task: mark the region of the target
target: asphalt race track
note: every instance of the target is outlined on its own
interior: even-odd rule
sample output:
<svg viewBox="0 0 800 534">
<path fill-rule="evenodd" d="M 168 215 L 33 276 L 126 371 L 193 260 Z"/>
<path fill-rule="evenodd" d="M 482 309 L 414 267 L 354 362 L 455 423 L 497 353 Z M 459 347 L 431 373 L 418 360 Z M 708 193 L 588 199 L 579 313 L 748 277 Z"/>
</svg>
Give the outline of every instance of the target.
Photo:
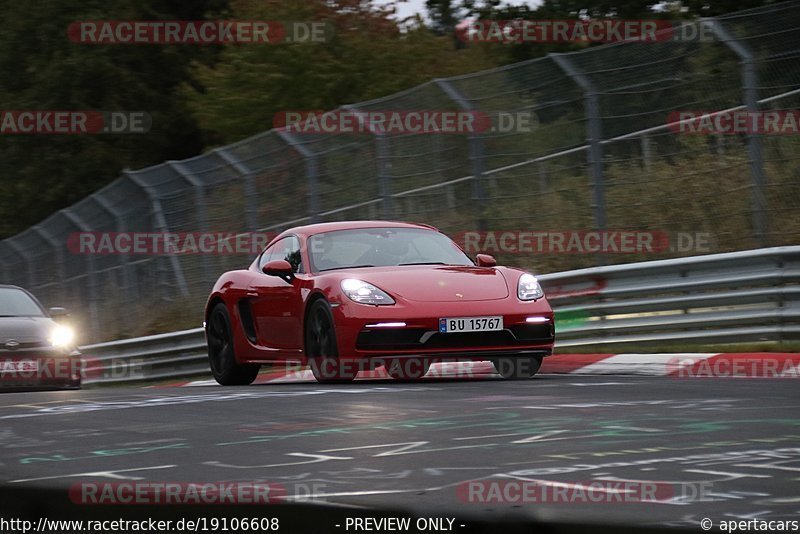
<svg viewBox="0 0 800 534">
<path fill-rule="evenodd" d="M 702 517 L 717 521 L 735 519 L 800 520 L 800 389 L 793 379 L 675 379 L 662 377 L 543 375 L 527 381 L 441 379 L 402 383 L 383 380 L 361 380 L 349 385 L 320 385 L 310 382 L 254 385 L 249 387 L 109 388 L 69 392 L 6 393 L 0 396 L 0 476 L 4 485 L 66 488 L 81 482 L 137 480 L 198 482 L 221 481 L 264 481 L 284 487 L 290 496 L 361 506 L 389 505 L 418 511 L 481 514 L 515 513 L 546 519 L 586 520 L 632 524 L 697 527 Z M 539 501 L 481 502 L 489 493 L 468 493 L 470 481 L 482 481 L 480 488 L 534 480 L 546 486 L 575 488 L 590 481 L 651 481 L 674 491 L 655 502 L 587 502 L 573 493 Z"/>
</svg>

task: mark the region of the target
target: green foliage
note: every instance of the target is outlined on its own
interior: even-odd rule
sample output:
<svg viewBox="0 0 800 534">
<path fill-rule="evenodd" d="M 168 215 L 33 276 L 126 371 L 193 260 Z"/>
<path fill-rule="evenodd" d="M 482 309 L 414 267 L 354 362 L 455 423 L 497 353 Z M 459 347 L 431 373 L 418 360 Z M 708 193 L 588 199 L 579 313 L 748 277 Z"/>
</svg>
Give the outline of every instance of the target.
<svg viewBox="0 0 800 534">
<path fill-rule="evenodd" d="M 678 21 L 721 15 L 739 10 L 773 4 L 775 0 L 677 0 L 673 1 L 635 0 L 545 0 L 534 7 L 526 3 L 513 3 L 496 0 L 427 0 L 427 6 L 435 28 L 440 31 L 451 31 L 458 23 L 458 18 L 470 17 L 481 20 L 549 20 L 614 19 L 632 20 L 651 19 Z M 498 64 L 506 64 L 543 56 L 547 54 L 581 50 L 602 43 L 548 43 L 520 42 L 516 43 L 471 43 L 467 46 L 480 48 Z"/>
<path fill-rule="evenodd" d="M 186 85 L 183 92 L 206 134 L 208 144 L 230 143 L 271 128 L 276 113 L 289 110 L 328 110 L 346 104 L 382 97 L 426 82 L 434 78 L 473 71 L 493 66 L 480 50 L 458 52 L 453 48 L 447 37 L 440 37 L 418 23 L 410 25 L 403 32 L 392 18 L 390 11 L 360 0 L 286 2 L 268 1 L 236 1 L 232 4 L 239 19 L 322 21 L 333 27 L 333 37 L 326 43 L 285 43 L 261 46 L 226 47 L 215 65 L 197 65 L 195 73 L 201 88 Z"/>
<path fill-rule="evenodd" d="M 5 25 L 0 37 L 0 98 L 3 110 L 70 110 L 145 111 L 153 117 L 153 129 L 146 135 L 59 136 L 55 135 L 4 135 L 0 141 L 0 238 L 13 235 L 109 183 L 125 168 L 141 168 L 168 160 L 194 156 L 210 147 L 236 141 L 272 128 L 274 114 L 287 110 L 327 110 L 345 104 L 380 98 L 440 77 L 462 74 L 557 52 L 584 49 L 584 44 L 465 44 L 455 38 L 454 27 L 467 16 L 489 19 L 531 18 L 574 19 L 579 17 L 658 18 L 679 19 L 715 15 L 739 8 L 772 3 L 768 0 L 713 0 L 673 2 L 546 0 L 535 8 L 491 0 L 427 0 L 430 28 L 419 17 L 399 22 L 394 19 L 392 7 L 380 7 L 367 0 L 192 0 L 133 0 L 37 1 L 35 9 L 23 2 L 0 0 Z M 124 45 L 98 46 L 72 43 L 66 35 L 69 24 L 81 20 L 217 19 L 325 21 L 335 30 L 329 43 L 205 46 Z M 690 55 L 684 63 L 669 66 L 677 72 L 707 72 L 710 78 L 729 81 L 718 72 L 733 72 L 734 57 L 715 57 L 713 52 Z M 698 103 L 710 93 L 721 99 L 739 99 L 739 81 L 722 88 L 719 83 L 700 89 Z M 526 142 L 539 153 L 555 143 L 537 136 L 512 141 L 505 153 L 517 152 Z M 464 156 L 451 161 L 436 161 L 444 176 L 454 177 L 462 171 Z M 670 109 L 670 91 L 666 90 L 637 105 Z M 790 83 L 790 68 L 773 68 L 774 87 Z M 508 79 L 509 87 L 518 88 L 534 81 Z M 324 187 L 337 187 L 335 175 Z M 511 109 L 498 100 L 494 109 Z M 411 161 L 407 173 L 419 173 Z M 553 95 L 533 95 L 545 102 Z M 508 162 L 498 157 L 492 164 Z"/>
<path fill-rule="evenodd" d="M 196 155 L 202 148 L 200 132 L 186 105 L 176 93 L 178 84 L 191 82 L 190 63 L 210 61 L 215 53 L 214 48 L 191 46 L 132 45 L 101 46 L 73 43 L 68 38 L 67 29 L 72 22 L 84 20 L 155 19 L 200 19 L 220 13 L 225 7 L 224 0 L 201 0 L 185 3 L 162 0 L 123 0 L 112 3 L 101 0 L 86 0 L 78 4 L 61 0 L 39 0 L 35 8 L 24 2 L 1 0 L 0 4 L 5 24 L 0 39 L 0 101 L 4 110 L 65 110 L 146 111 L 153 119 L 152 131 L 145 135 L 4 135 L 0 141 L 0 236 L 9 236 L 31 226 L 55 211 L 79 200 L 117 177 L 124 167 L 139 168 L 168 160 Z"/>
</svg>

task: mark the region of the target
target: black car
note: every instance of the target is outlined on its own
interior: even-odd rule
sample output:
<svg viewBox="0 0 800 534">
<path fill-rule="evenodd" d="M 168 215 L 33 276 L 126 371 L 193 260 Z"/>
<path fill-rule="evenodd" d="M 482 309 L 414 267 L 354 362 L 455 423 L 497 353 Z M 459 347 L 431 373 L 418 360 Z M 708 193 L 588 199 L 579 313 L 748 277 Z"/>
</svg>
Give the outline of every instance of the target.
<svg viewBox="0 0 800 534">
<path fill-rule="evenodd" d="M 70 327 L 57 322 L 52 318 L 66 313 L 63 308 L 51 308 L 48 313 L 31 293 L 19 287 L 0 284 L 0 390 L 13 389 L 67 388 L 78 389 L 81 384 L 81 359 L 74 342 L 74 334 Z"/>
</svg>

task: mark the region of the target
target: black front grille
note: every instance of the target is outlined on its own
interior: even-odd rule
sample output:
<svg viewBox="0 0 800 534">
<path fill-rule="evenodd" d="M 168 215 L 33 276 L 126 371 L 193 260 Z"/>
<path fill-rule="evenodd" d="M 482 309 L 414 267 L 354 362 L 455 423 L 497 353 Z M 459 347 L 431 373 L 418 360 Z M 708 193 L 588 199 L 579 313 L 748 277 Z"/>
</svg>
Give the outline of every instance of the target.
<svg viewBox="0 0 800 534">
<path fill-rule="evenodd" d="M 514 345 L 516 341 L 512 333 L 506 329 L 502 331 L 479 332 L 439 333 L 433 334 L 424 345 L 425 348 L 459 348 L 491 346 Z"/>
<path fill-rule="evenodd" d="M 417 348 L 421 347 L 421 340 L 426 331 L 425 329 L 403 329 L 384 329 L 364 330 L 359 333 L 357 340 L 357 348 L 360 350 L 402 350 L 408 348 Z"/>
<path fill-rule="evenodd" d="M 518 325 L 502 331 L 484 332 L 445 333 L 433 332 L 422 329 L 380 329 L 364 330 L 359 333 L 357 340 L 357 350 L 404 350 L 451 349 L 479 347 L 527 345 L 553 342 L 553 335 L 552 324 L 537 324 L 535 325 Z"/>
<path fill-rule="evenodd" d="M 543 323 L 539 324 L 531 324 L 515 325 L 509 328 L 518 341 L 531 342 L 538 342 L 545 343 L 553 341 L 554 337 L 554 329 L 552 323 Z"/>
</svg>

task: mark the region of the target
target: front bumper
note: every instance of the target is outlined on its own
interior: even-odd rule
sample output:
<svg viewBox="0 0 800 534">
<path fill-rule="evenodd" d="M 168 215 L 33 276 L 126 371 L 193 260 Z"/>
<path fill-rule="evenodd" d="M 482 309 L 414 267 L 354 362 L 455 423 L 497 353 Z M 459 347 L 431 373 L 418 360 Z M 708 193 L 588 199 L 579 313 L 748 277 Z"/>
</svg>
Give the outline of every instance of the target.
<svg viewBox="0 0 800 534">
<path fill-rule="evenodd" d="M 44 347 L 17 351 L 0 351 L 0 390 L 41 389 L 80 389 L 82 364 L 79 352 L 66 352 Z"/>
<path fill-rule="evenodd" d="M 554 341 L 554 323 L 552 309 L 544 299 L 534 302 L 522 302 L 505 300 L 480 302 L 416 303 L 399 303 L 393 306 L 367 306 L 354 303 L 343 303 L 333 308 L 340 358 L 370 358 L 416 356 L 424 356 L 434 361 L 458 359 L 486 360 L 493 357 L 533 355 L 546 356 L 551 354 Z M 454 333 L 439 333 L 440 318 L 474 317 L 478 316 L 502 316 L 504 329 L 497 331 Z M 528 322 L 531 317 L 538 322 Z"/>
</svg>

